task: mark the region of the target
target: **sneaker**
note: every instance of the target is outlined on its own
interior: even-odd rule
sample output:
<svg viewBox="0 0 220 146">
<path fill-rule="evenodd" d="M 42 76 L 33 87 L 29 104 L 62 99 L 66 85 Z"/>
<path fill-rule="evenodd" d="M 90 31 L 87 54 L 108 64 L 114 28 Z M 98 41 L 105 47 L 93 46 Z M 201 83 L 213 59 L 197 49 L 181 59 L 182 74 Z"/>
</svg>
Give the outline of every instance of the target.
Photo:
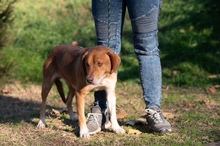
<svg viewBox="0 0 220 146">
<path fill-rule="evenodd" d="M 101 131 L 102 117 L 102 115 L 101 110 L 99 106 L 93 106 L 91 109 L 91 113 L 88 113 L 88 116 L 86 124 L 89 131 L 89 134 L 94 134 L 100 131 Z"/>
<path fill-rule="evenodd" d="M 146 119 L 150 127 L 156 132 L 161 133 L 159 134 L 164 134 L 172 131 L 170 123 L 165 119 L 161 111 L 160 110 L 150 109 L 146 109 L 147 115 L 146 114 Z"/>
<path fill-rule="evenodd" d="M 102 118 L 103 116 L 102 121 L 101 127 L 102 131 L 103 129 L 107 129 L 111 127 L 111 123 L 109 119 L 109 115 L 108 112 L 102 112 Z"/>
</svg>

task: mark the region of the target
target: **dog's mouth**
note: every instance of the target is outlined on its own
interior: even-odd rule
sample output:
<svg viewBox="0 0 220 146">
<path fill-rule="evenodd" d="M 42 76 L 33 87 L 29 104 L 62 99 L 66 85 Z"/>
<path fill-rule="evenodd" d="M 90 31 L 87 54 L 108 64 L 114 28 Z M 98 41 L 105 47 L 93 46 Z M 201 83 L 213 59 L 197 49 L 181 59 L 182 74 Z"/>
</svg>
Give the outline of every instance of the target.
<svg viewBox="0 0 220 146">
<path fill-rule="evenodd" d="M 103 80 L 108 76 L 106 75 L 102 77 L 98 79 L 99 78 L 95 78 L 87 76 L 86 79 L 86 84 L 89 85 L 98 85 L 102 84 Z"/>
</svg>

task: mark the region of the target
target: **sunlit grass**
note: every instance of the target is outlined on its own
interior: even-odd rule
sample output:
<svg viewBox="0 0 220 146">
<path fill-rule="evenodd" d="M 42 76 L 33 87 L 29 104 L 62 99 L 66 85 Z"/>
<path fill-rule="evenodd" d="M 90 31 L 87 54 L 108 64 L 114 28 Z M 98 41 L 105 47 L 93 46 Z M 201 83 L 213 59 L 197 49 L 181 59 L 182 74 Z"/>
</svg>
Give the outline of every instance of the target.
<svg viewBox="0 0 220 146">
<path fill-rule="evenodd" d="M 216 18 L 216 13 L 211 13 L 210 8 L 214 11 L 219 12 L 211 2 L 191 0 L 188 2 L 170 0 L 163 2 L 159 26 L 159 44 L 163 74 L 163 84 L 182 87 L 188 87 L 193 86 L 205 88 L 209 86 L 219 84 L 219 80 L 220 68 L 216 67 L 220 65 L 219 57 L 220 53 L 219 47 L 219 30 L 216 24 L 220 20 Z M 75 40 L 79 41 L 81 46 L 88 47 L 96 45 L 96 39 L 91 7 L 91 1 L 88 0 L 84 1 L 77 0 L 71 1 L 66 0 L 62 1 L 56 0 L 52 2 L 43 0 L 33 1 L 23 0 L 25 1 L 17 1 L 14 6 L 14 24 L 10 31 L 14 39 L 13 43 L 3 50 L 3 61 L 13 64 L 7 75 L 9 78 L 24 79 L 28 79 L 33 82 L 41 82 L 41 70 L 43 62 L 53 47 L 59 44 L 69 44 Z M 128 14 L 126 16 L 123 32 L 121 56 L 122 60 L 119 70 L 119 81 L 128 82 L 139 83 L 138 62 L 133 49 L 132 32 Z M 217 78 L 213 79 L 208 78 L 211 75 L 217 75 Z M 213 18 L 206 16 L 210 14 Z M 212 18 L 216 23 L 212 23 Z"/>
</svg>

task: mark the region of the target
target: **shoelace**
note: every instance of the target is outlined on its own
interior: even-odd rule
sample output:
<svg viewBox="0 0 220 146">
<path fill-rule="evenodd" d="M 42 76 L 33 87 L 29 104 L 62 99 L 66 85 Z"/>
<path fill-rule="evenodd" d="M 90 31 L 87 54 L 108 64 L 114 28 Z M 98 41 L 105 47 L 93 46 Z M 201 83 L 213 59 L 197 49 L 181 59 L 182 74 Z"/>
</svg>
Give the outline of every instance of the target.
<svg viewBox="0 0 220 146">
<path fill-rule="evenodd" d="M 87 124 L 93 123 L 94 122 L 98 124 L 99 124 L 98 121 L 98 116 L 103 114 L 95 113 L 88 113 Z"/>
<path fill-rule="evenodd" d="M 163 123 L 164 122 L 164 118 L 161 112 L 159 111 L 150 110 L 146 110 L 148 114 L 149 117 L 156 123 Z"/>
</svg>

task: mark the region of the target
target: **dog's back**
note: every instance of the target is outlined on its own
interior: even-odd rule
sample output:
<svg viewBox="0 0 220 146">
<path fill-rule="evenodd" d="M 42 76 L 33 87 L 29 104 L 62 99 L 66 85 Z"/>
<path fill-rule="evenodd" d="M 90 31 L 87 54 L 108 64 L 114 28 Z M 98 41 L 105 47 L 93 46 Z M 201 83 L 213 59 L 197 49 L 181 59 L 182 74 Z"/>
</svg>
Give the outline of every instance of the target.
<svg viewBox="0 0 220 146">
<path fill-rule="evenodd" d="M 43 70 L 44 76 L 48 76 L 48 74 L 49 74 L 53 75 L 52 80 L 55 80 L 55 78 L 66 78 L 76 80 L 72 78 L 78 75 L 74 75 L 74 73 L 77 73 L 79 70 L 82 75 L 82 71 L 80 71 L 81 66 L 82 66 L 82 62 L 81 60 L 82 56 L 86 50 L 85 48 L 79 46 L 67 45 L 61 45 L 54 48 L 47 59 L 44 64 Z M 78 71 L 76 71 L 77 69 Z"/>
</svg>

